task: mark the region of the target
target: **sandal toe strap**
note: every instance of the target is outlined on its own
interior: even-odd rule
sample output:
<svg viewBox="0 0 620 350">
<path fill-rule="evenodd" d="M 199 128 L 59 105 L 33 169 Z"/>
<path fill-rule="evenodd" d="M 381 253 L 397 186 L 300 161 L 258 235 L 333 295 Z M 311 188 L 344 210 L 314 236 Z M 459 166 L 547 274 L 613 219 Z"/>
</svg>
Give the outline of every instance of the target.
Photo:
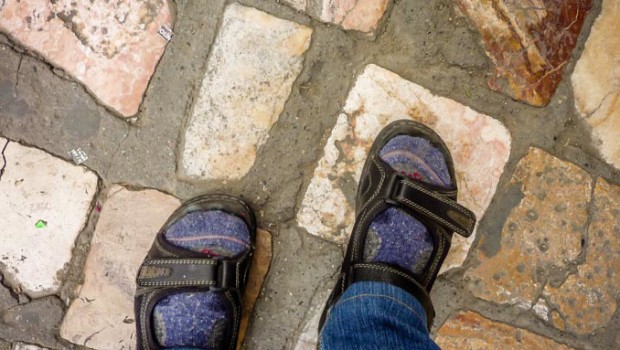
<svg viewBox="0 0 620 350">
<path fill-rule="evenodd" d="M 182 258 L 151 259 L 144 261 L 138 273 L 137 282 L 138 287 L 206 287 L 220 289 L 241 289 L 241 284 L 244 279 L 240 274 L 246 270 L 241 268 L 241 264 L 247 259 L 247 256 L 240 261 Z"/>
<path fill-rule="evenodd" d="M 423 184 L 412 181 L 408 178 L 396 172 L 374 155 L 368 169 L 373 185 L 369 192 L 370 196 L 362 199 L 369 206 L 377 200 L 383 200 L 388 203 L 419 214 L 443 227 L 448 231 L 454 232 L 464 237 L 471 237 L 476 221 L 475 214 L 468 209 L 456 203 L 456 191 L 447 191 L 429 188 Z"/>
</svg>

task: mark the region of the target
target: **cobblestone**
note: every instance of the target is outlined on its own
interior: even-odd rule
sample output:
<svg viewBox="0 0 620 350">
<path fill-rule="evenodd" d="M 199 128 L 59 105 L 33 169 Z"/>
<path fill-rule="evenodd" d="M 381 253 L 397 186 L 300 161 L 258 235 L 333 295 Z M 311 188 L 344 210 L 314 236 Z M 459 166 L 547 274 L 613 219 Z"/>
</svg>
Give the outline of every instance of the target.
<svg viewBox="0 0 620 350">
<path fill-rule="evenodd" d="M 71 303 L 60 329 L 60 336 L 73 343 L 96 349 L 133 349 L 135 340 L 135 327 L 133 311 L 133 297 L 135 289 L 135 278 L 136 272 L 149 249 L 156 234 L 167 218 L 181 204 L 177 198 L 153 190 L 139 191 L 131 191 L 116 185 L 109 189 L 92 239 L 89 255 L 84 268 L 84 282 L 79 291 L 79 296 Z"/>
<path fill-rule="evenodd" d="M 19 342 L 13 344 L 12 350 L 50 350 L 47 348 L 41 347 L 36 345 L 28 344 Z"/>
<path fill-rule="evenodd" d="M 368 35 L 374 35 L 391 1 L 392 0 L 284 0 L 295 8 L 299 10 L 305 11 L 312 16 L 328 23 L 332 23 L 340 26 L 344 29 L 358 31 Z"/>
<path fill-rule="evenodd" d="M 515 191 L 521 192 L 522 200 L 512 209 L 501 231 L 500 248 L 492 257 L 479 252 L 480 265 L 467 272 L 465 276 L 470 279 L 470 287 L 474 295 L 494 302 L 533 306 L 543 288 L 548 284 L 561 284 L 570 264 L 576 263 L 582 250 L 582 242 L 585 238 L 591 189 L 591 179 L 585 171 L 570 163 L 562 161 L 539 149 L 532 148 L 528 154 L 520 161 L 511 180 L 511 186 L 516 186 Z"/>
<path fill-rule="evenodd" d="M 619 79 L 617 20 L 620 6 L 612 0 L 456 0 L 402 1 L 380 0 L 298 0 L 94 1 L 0 0 L 0 172 L 0 349 L 134 349 L 133 291 L 136 269 L 163 220 L 183 200 L 205 193 L 224 192 L 245 198 L 256 211 L 260 228 L 255 262 L 246 291 L 240 349 L 315 349 L 318 319 L 342 261 L 342 249 L 353 223 L 353 200 L 362 165 L 375 135 L 390 121 L 407 117 L 434 128 L 447 142 L 455 160 L 460 203 L 474 210 L 479 219 L 475 239 L 455 237 L 452 252 L 431 294 L 437 315 L 431 334 L 444 349 L 619 349 L 618 301 L 620 176 L 618 143 Z M 68 150 L 82 148 L 89 158 L 81 167 L 71 163 Z"/>
<path fill-rule="evenodd" d="M 0 225 L 3 233 L 0 237 L 0 265 L 6 281 L 14 290 L 23 292 L 36 297 L 50 295 L 58 291 L 62 282 L 62 271 L 71 259 L 72 248 L 76 238 L 86 223 L 90 207 L 97 190 L 97 175 L 83 167 L 76 166 L 52 156 L 40 150 L 9 141 L 0 137 L 0 147 L 5 163 L 0 178 L 0 192 L 3 198 L 0 202 Z"/>
<path fill-rule="evenodd" d="M 488 83 L 493 90 L 500 91 L 518 99 L 536 106 L 544 106 L 549 102 L 563 76 L 564 67 L 571 56 L 585 19 L 592 5 L 592 0 L 567 1 L 561 0 L 546 1 L 538 0 L 519 0 L 515 1 L 497 0 L 484 1 L 478 0 L 456 0 L 460 8 L 469 17 L 480 32 L 488 55 L 495 66 L 495 73 Z"/>
<path fill-rule="evenodd" d="M 354 205 L 348 200 L 356 188 L 367 153 L 375 137 L 383 127 L 393 121 L 404 118 L 412 119 L 423 123 L 437 131 L 444 139 L 452 153 L 457 171 L 457 179 L 460 190 L 459 201 L 473 210 L 478 217 L 482 217 L 492 198 L 510 151 L 510 135 L 501 123 L 454 101 L 433 95 L 427 90 L 375 65 L 369 65 L 359 77 L 349 95 L 343 111 L 338 120 L 324 149 L 324 155 L 314 172 L 314 176 L 308 187 L 298 215 L 299 224 L 313 234 L 338 243 L 344 243 L 351 231 L 354 221 Z M 475 235 L 468 239 L 454 237 L 451 251 L 443 269 L 460 266 L 464 260 L 474 239 Z"/>
<path fill-rule="evenodd" d="M 594 24 L 590 35 L 572 76 L 572 85 L 574 90 L 576 108 L 592 129 L 596 145 L 604 159 L 620 170 L 620 142 L 617 136 L 620 132 L 620 38 L 616 35 L 617 29 L 617 20 L 620 16 L 620 3 L 612 0 L 604 0 L 601 14 Z"/>
<path fill-rule="evenodd" d="M 137 112 L 148 83 L 163 52 L 167 42 L 157 33 L 161 26 L 172 26 L 167 0 L 152 0 L 141 2 L 126 1 L 104 2 L 82 2 L 31 0 L 24 1 L 14 0 L 2 1 L 0 8 L 0 30 L 35 52 L 79 81 L 103 103 L 123 116 L 130 117 Z"/>
<path fill-rule="evenodd" d="M 238 179 L 245 175 L 253 165 L 259 148 L 267 140 L 270 129 L 280 116 L 294 80 L 300 72 L 304 54 L 310 43 L 312 29 L 291 22 L 279 19 L 255 9 L 233 4 L 228 7 L 224 15 L 222 27 L 209 60 L 206 74 L 201 87 L 201 93 L 188 124 L 180 165 L 182 176 L 203 179 Z"/>
<path fill-rule="evenodd" d="M 588 333 L 605 326 L 610 322 L 617 309 L 617 300 L 620 295 L 617 288 L 620 283 L 620 222 L 618 218 L 620 213 L 620 187 L 611 185 L 603 179 L 599 179 L 594 190 L 591 220 L 588 230 L 588 236 L 585 262 L 578 266 L 577 273 L 570 275 L 560 287 L 556 288 L 552 285 L 547 287 L 544 294 L 549 303 L 555 306 L 557 314 L 554 320 L 555 327 L 577 333 Z"/>
</svg>

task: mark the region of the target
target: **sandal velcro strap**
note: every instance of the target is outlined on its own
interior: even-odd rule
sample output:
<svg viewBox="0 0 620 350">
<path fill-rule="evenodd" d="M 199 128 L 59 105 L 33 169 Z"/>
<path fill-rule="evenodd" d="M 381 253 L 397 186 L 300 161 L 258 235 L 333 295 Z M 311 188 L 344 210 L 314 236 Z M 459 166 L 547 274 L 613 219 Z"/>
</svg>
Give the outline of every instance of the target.
<svg viewBox="0 0 620 350">
<path fill-rule="evenodd" d="M 138 286 L 143 287 L 207 287 L 220 289 L 235 288 L 239 288 L 242 278 L 239 274 L 240 270 L 239 266 L 240 262 L 211 260 L 202 258 L 201 259 L 181 258 L 167 258 L 165 259 L 158 259 L 148 260 L 143 263 L 138 273 L 137 282 Z"/>
<path fill-rule="evenodd" d="M 406 177 L 389 169 L 385 169 L 375 157 L 371 163 L 369 170 L 379 172 L 385 176 L 380 183 L 380 188 L 378 192 L 380 198 L 391 204 L 407 209 L 411 210 L 429 219 L 448 230 L 456 233 L 464 237 L 469 237 L 472 235 L 476 221 L 475 215 L 469 210 L 447 196 L 451 194 L 451 191 L 445 191 L 445 195 L 442 195 L 441 191 L 427 189 L 424 185 L 411 181 Z"/>
<path fill-rule="evenodd" d="M 405 290 L 416 298 L 420 303 L 426 312 L 427 326 L 430 330 L 435 314 L 430 296 L 424 287 L 418 282 L 407 272 L 397 267 L 380 263 L 358 263 L 353 265 L 345 278 L 349 278 L 349 285 L 358 282 L 366 281 L 369 282 L 380 282 L 393 285 Z"/>
</svg>

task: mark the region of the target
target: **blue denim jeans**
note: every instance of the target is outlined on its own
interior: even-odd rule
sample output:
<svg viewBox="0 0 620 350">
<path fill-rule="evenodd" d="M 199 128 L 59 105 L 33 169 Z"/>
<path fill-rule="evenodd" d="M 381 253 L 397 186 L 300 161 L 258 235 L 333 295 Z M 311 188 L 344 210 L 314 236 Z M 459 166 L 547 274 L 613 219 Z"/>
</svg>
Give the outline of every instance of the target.
<svg viewBox="0 0 620 350">
<path fill-rule="evenodd" d="M 441 350 L 430 338 L 426 325 L 426 316 L 423 308 L 416 298 L 400 288 L 388 284 L 376 282 L 360 282 L 351 285 L 332 308 L 320 335 L 320 350 L 386 349 L 393 350 L 401 349 L 414 350 Z"/>
</svg>

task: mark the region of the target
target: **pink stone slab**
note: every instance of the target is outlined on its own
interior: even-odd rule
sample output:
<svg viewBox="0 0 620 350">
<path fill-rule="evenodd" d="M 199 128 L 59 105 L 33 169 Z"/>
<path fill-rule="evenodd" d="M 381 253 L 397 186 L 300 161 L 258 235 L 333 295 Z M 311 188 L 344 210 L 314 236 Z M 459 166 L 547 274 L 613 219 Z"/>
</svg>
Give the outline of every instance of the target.
<svg viewBox="0 0 620 350">
<path fill-rule="evenodd" d="M 297 216 L 299 225 L 310 233 L 338 243 L 346 243 L 354 222 L 354 204 L 346 199 L 345 193 L 354 193 L 369 149 L 375 137 L 384 126 L 393 121 L 401 119 L 411 119 L 424 123 L 440 134 L 450 148 L 455 164 L 459 189 L 459 202 L 474 211 L 478 218 L 482 217 L 494 194 L 500 176 L 509 157 L 511 139 L 507 130 L 500 122 L 449 99 L 432 95 L 429 91 L 420 86 L 406 80 L 391 72 L 374 65 L 369 65 L 359 77 L 349 95 L 343 112 L 339 117 L 324 150 L 324 155 L 316 169 Z M 466 257 L 475 235 L 467 240 L 455 235 L 451 252 L 444 265 L 444 269 L 460 266 Z"/>
<path fill-rule="evenodd" d="M 339 25 L 348 30 L 354 30 L 366 33 L 373 33 L 377 28 L 389 4 L 389 0 L 323 0 L 323 5 L 322 9 L 321 20 Z"/>
<path fill-rule="evenodd" d="M 55 2 L 43 0 L 5 0 L 0 2 L 0 30 L 29 49 L 34 51 L 56 66 L 61 68 L 84 85 L 98 100 L 124 117 L 130 117 L 137 112 L 148 83 L 168 42 L 157 33 L 163 25 L 172 26 L 169 8 L 166 0 L 131 1 L 127 0 L 111 1 L 79 1 L 59 0 Z"/>
<path fill-rule="evenodd" d="M 344 29 L 358 31 L 368 35 L 374 35 L 386 12 L 389 5 L 392 0 L 283 0 L 297 10 L 304 11 L 309 15 L 327 23 L 332 23 L 340 26 Z"/>
</svg>

